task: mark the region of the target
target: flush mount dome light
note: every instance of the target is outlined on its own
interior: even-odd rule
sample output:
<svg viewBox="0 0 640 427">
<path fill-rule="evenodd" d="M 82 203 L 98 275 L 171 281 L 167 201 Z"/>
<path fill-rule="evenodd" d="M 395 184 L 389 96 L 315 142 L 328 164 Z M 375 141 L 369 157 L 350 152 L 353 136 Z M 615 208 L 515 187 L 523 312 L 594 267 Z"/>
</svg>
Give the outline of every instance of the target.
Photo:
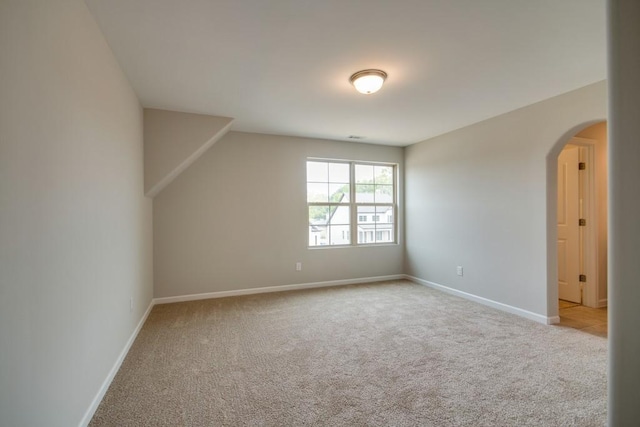
<svg viewBox="0 0 640 427">
<path fill-rule="evenodd" d="M 382 86 L 387 76 L 387 75 L 384 71 L 375 69 L 369 69 L 356 72 L 350 77 L 350 81 L 359 92 L 365 94 L 371 94 L 377 92 Z"/>
</svg>

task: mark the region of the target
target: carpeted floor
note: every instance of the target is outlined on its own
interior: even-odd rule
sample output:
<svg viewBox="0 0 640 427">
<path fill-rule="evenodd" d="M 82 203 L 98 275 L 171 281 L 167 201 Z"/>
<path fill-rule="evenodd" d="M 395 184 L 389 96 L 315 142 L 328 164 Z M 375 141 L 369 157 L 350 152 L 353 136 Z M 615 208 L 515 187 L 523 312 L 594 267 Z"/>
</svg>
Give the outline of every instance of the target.
<svg viewBox="0 0 640 427">
<path fill-rule="evenodd" d="M 543 325 L 405 281 L 380 283 L 197 301 L 155 306 L 95 415 L 90 426 L 484 426 L 604 426 L 606 421 L 606 339 L 572 329 Z"/>
</svg>

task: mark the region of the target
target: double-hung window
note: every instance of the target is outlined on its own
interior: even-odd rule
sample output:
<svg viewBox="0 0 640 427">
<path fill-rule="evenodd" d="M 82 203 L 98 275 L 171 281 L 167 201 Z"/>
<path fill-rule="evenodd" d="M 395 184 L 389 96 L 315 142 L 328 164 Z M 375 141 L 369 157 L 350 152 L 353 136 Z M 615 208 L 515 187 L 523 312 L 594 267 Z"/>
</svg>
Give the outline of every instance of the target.
<svg viewBox="0 0 640 427">
<path fill-rule="evenodd" d="M 307 164 L 307 190 L 309 247 L 328 246 L 369 245 L 395 243 L 397 234 L 396 217 L 397 204 L 396 200 L 397 194 L 396 182 L 397 166 L 392 164 L 340 161 L 317 159 L 308 159 Z"/>
</svg>

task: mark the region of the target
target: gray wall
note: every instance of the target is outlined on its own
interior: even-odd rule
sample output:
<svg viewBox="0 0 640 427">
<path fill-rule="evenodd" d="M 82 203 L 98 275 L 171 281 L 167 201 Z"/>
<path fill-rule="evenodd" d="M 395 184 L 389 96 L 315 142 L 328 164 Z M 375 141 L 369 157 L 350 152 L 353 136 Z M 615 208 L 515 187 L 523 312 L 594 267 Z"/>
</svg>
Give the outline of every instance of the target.
<svg viewBox="0 0 640 427">
<path fill-rule="evenodd" d="M 152 298 L 151 235 L 151 204 L 143 195 L 142 109 L 82 0 L 36 1 L 0 1 L 0 330 L 0 426 L 77 426 Z M 546 285 L 545 157 L 568 128 L 604 117 L 604 84 L 597 84 L 407 148 L 407 221 L 406 270 L 409 274 L 539 313 L 544 313 Z M 275 285 L 397 274 L 403 272 L 403 246 L 307 250 L 304 159 L 308 156 L 403 162 L 403 149 L 289 137 L 230 133 L 155 199 L 156 297 Z M 616 27 L 615 41 L 626 31 L 628 53 L 615 51 L 613 73 L 611 272 L 612 311 L 610 398 L 611 426 L 638 419 L 637 309 L 638 175 L 638 56 L 638 5 L 630 1 L 631 9 L 610 14 L 617 25 L 627 19 L 628 27 Z M 465 277 L 455 277 L 455 265 L 465 266 Z M 295 261 L 303 262 L 303 272 L 294 271 Z"/>
<path fill-rule="evenodd" d="M 571 135 L 566 132 L 581 124 L 606 117 L 606 84 L 601 82 L 470 126 L 408 147 L 405 152 L 406 274 L 545 316 L 549 301 L 547 295 L 547 191 L 557 191 L 547 188 L 547 157 L 552 149 L 560 150 L 559 140 L 566 142 Z M 464 266 L 464 277 L 456 276 L 457 265 Z M 558 268 L 551 263 L 550 270 Z"/>
<path fill-rule="evenodd" d="M 155 297 L 164 297 L 259 287 L 359 278 L 399 274 L 403 273 L 403 248 L 401 244 L 392 246 L 307 249 L 306 157 L 315 157 L 392 162 L 399 163 L 402 175 L 403 148 L 301 138 L 230 132 L 158 195 L 154 200 L 154 251 Z M 303 263 L 303 271 L 296 272 L 294 264 L 299 261 Z"/>
<path fill-rule="evenodd" d="M 640 3 L 636 0 L 608 0 L 609 67 L 609 110 L 611 119 L 609 125 L 609 167 L 610 173 L 609 192 L 609 330 L 608 423 L 609 427 L 636 426 L 640 417 L 640 335 L 637 328 L 640 324 L 640 224 L 640 167 L 640 62 Z"/>
<path fill-rule="evenodd" d="M 145 193 L 148 197 L 153 197 L 165 187 L 192 163 L 214 143 L 227 132 L 233 120 L 231 118 L 144 108 L 144 159 Z"/>
<path fill-rule="evenodd" d="M 0 1 L 0 252 L 0 426 L 73 426 L 79 423 L 152 299 L 151 234 L 151 202 L 143 197 L 142 109 L 82 0 L 38 1 Z M 129 297 L 135 298 L 132 313 L 129 308 Z"/>
</svg>

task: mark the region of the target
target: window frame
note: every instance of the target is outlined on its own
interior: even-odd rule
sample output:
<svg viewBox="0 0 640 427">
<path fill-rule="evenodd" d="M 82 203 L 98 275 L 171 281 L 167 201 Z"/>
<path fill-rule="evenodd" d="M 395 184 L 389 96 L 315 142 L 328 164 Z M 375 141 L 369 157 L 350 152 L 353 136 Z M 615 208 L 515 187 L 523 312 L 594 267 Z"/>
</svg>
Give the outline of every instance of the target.
<svg viewBox="0 0 640 427">
<path fill-rule="evenodd" d="M 349 202 L 308 202 L 308 188 L 306 188 L 307 220 L 307 249 L 347 248 L 352 247 L 374 247 L 399 244 L 398 203 L 399 194 L 398 163 L 369 161 L 349 160 L 308 157 L 305 162 L 305 166 L 310 162 L 340 163 L 349 165 Z M 347 206 L 349 210 L 349 229 L 350 243 L 333 245 L 311 245 L 310 236 L 309 210 L 310 206 L 324 206 L 328 207 L 335 206 Z M 390 203 L 356 202 L 356 181 L 355 177 L 356 165 L 365 165 L 391 167 L 392 171 L 392 181 L 393 197 Z M 358 209 L 362 206 L 370 206 L 374 207 L 373 219 L 378 214 L 382 220 L 383 214 L 378 213 L 378 207 L 384 207 L 391 208 L 392 216 L 392 222 L 370 221 L 364 221 L 368 224 L 374 225 L 374 241 L 378 224 L 392 224 L 391 235 L 392 241 L 358 243 L 359 229 L 358 231 L 359 219 Z M 330 229 L 330 224 L 327 222 L 327 233 Z M 308 186 L 309 182 L 307 176 L 305 181 Z"/>
</svg>

